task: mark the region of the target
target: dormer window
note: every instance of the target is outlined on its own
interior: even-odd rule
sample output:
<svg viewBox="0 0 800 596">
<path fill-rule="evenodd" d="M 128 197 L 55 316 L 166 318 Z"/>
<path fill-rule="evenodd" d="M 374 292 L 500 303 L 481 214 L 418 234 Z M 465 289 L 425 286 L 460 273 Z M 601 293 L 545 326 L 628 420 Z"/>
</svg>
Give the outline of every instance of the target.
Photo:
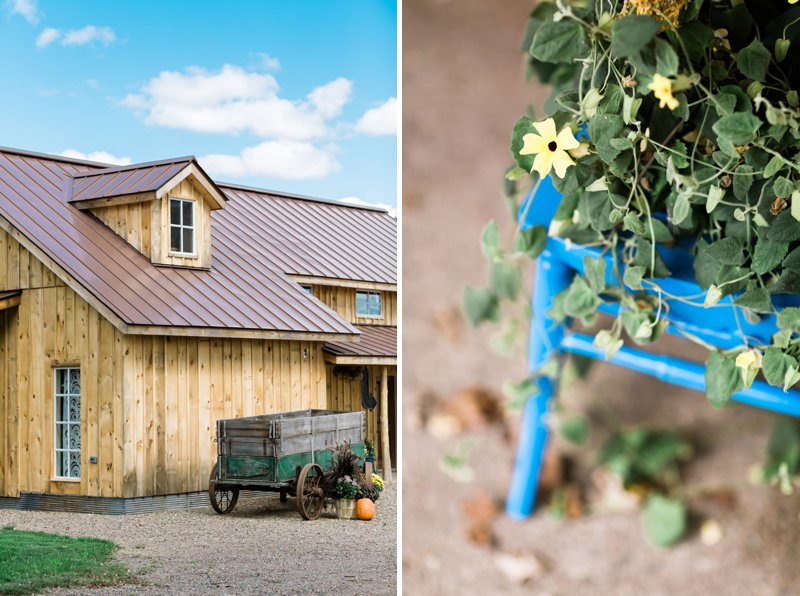
<svg viewBox="0 0 800 596">
<path fill-rule="evenodd" d="M 179 198 L 170 198 L 170 242 L 171 254 L 186 256 L 195 256 L 195 224 L 196 218 L 195 213 L 196 205 L 196 201 Z"/>
</svg>

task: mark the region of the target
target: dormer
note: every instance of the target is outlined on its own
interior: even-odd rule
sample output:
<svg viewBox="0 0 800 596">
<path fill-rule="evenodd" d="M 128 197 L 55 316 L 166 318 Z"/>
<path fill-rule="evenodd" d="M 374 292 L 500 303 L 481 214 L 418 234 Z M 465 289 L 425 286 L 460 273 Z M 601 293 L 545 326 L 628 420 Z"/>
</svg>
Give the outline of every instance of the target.
<svg viewBox="0 0 800 596">
<path fill-rule="evenodd" d="M 223 193 L 202 169 L 193 156 L 169 160 L 102 169 L 80 173 L 67 180 L 65 190 L 67 201 L 79 209 L 90 212 L 157 265 L 206 269 L 211 267 L 211 211 L 224 208 L 226 199 Z"/>
</svg>

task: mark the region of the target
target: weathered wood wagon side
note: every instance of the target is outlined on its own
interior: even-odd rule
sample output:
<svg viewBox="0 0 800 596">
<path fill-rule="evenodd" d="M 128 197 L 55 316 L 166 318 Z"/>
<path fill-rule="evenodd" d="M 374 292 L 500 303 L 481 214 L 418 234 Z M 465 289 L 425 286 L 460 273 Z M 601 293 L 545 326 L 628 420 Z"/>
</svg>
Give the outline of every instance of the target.
<svg viewBox="0 0 800 596">
<path fill-rule="evenodd" d="M 297 497 L 298 510 L 305 519 L 316 519 L 322 511 L 326 490 L 322 471 L 330 464 L 333 448 L 347 441 L 355 454 L 363 460 L 364 450 L 365 417 L 363 412 L 340 412 L 325 410 L 304 410 L 285 413 L 221 420 L 217 420 L 217 462 L 212 470 L 209 482 L 209 494 L 212 506 L 218 513 L 229 513 L 235 508 L 240 490 L 250 490 L 280 492 L 282 502 L 290 491 Z"/>
</svg>

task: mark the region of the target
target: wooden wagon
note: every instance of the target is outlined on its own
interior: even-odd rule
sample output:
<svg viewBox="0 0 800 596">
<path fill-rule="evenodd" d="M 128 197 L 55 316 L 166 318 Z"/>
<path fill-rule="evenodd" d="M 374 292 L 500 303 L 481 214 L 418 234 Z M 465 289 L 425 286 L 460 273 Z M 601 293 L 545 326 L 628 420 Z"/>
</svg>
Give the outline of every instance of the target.
<svg viewBox="0 0 800 596">
<path fill-rule="evenodd" d="M 289 493 L 296 497 L 298 510 L 304 519 L 317 519 L 322 511 L 327 491 L 323 470 L 331 463 L 332 449 L 347 441 L 355 454 L 363 460 L 364 450 L 365 416 L 363 412 L 340 412 L 325 410 L 305 410 L 278 414 L 217 420 L 217 461 L 211 472 L 208 491 L 212 507 L 217 513 L 224 514 L 234 511 L 241 490 L 280 492 L 281 501 L 285 502 Z"/>
</svg>

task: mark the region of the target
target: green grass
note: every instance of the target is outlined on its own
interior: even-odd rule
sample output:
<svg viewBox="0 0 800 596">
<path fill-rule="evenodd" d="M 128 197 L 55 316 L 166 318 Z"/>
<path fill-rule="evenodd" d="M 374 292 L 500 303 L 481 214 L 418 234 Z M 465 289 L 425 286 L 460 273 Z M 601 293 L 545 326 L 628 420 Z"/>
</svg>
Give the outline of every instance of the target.
<svg viewBox="0 0 800 596">
<path fill-rule="evenodd" d="M 54 587 L 91 586 L 117 584 L 131 579 L 124 567 L 113 558 L 116 545 L 110 541 L 91 538 L 72 538 L 40 532 L 24 531 L 6 528 L 0 530 L 0 594 L 30 594 Z"/>
</svg>

